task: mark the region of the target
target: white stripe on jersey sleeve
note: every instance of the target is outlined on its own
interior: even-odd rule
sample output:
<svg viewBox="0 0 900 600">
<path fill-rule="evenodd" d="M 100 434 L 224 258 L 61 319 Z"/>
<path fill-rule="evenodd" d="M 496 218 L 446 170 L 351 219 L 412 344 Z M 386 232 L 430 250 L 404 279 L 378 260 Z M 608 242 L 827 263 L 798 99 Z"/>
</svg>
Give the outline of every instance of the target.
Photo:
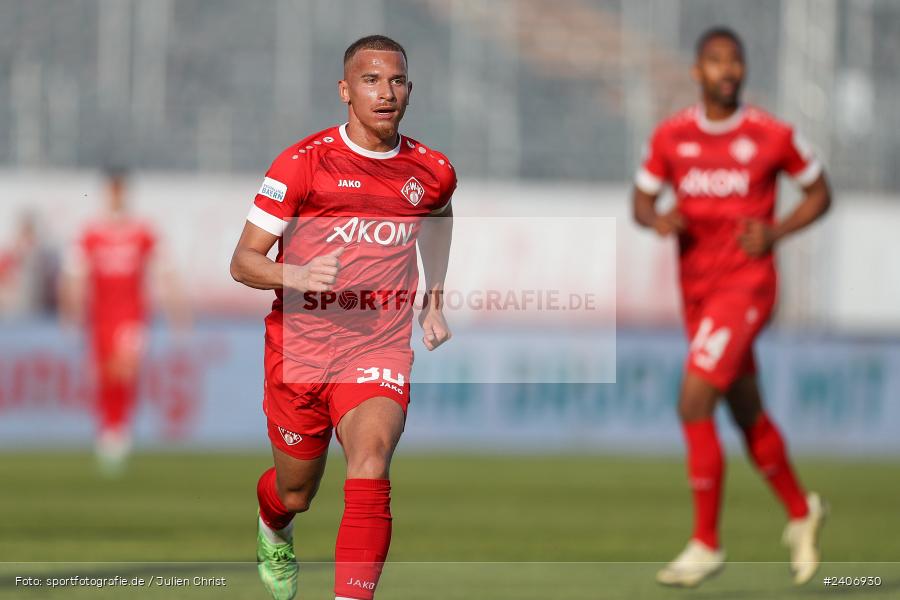
<svg viewBox="0 0 900 600">
<path fill-rule="evenodd" d="M 260 208 L 253 203 L 247 217 L 247 221 L 268 232 L 279 237 L 283 234 L 286 224 L 284 220 L 267 212 Z"/>
<path fill-rule="evenodd" d="M 658 194 L 662 189 L 663 185 L 663 181 L 644 168 L 640 168 L 636 174 L 634 182 L 637 188 L 647 194 L 654 195 Z"/>
<path fill-rule="evenodd" d="M 793 177 L 796 182 L 803 187 L 811 185 L 821 174 L 823 170 L 823 165 L 818 159 L 814 158 L 809 162 L 805 168 Z"/>
<path fill-rule="evenodd" d="M 432 216 L 437 216 L 442 214 L 450 207 L 452 200 L 452 196 L 443 206 L 433 210 L 428 214 Z"/>
</svg>

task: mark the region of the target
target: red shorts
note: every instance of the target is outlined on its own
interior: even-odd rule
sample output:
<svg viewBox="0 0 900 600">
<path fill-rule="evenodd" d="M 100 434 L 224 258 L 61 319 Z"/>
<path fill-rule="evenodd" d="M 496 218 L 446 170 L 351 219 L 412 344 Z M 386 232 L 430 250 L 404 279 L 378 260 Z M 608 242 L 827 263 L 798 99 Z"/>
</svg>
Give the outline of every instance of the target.
<svg viewBox="0 0 900 600">
<path fill-rule="evenodd" d="M 317 458 L 327 451 L 332 432 L 345 414 L 367 400 L 376 397 L 386 397 L 395 401 L 406 413 L 411 393 L 409 379 L 414 355 L 410 349 L 384 350 L 362 353 L 337 365 L 314 367 L 287 360 L 281 353 L 266 346 L 265 353 L 265 374 L 263 408 L 268 420 L 269 437 L 275 447 L 295 458 L 306 460 Z"/>
<path fill-rule="evenodd" d="M 141 355 L 146 344 L 146 326 L 143 321 L 127 320 L 116 320 L 92 323 L 90 329 L 92 343 L 94 355 L 97 359 L 104 359 L 118 355 L 123 355 L 129 357 L 136 357 Z"/>
<path fill-rule="evenodd" d="M 756 293 L 725 292 L 712 294 L 698 301 L 685 302 L 685 321 L 690 344 L 686 368 L 710 383 L 722 392 L 727 391 L 735 381 L 744 376 L 754 374 L 756 369 L 753 353 L 753 345 L 756 338 L 769 320 L 775 304 L 774 285 L 770 292 Z"/>
</svg>

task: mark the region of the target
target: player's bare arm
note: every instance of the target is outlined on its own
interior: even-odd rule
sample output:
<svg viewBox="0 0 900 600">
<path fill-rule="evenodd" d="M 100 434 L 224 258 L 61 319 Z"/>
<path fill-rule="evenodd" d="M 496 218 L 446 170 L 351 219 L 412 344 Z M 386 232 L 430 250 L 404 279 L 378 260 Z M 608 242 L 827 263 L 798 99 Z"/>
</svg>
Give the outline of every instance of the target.
<svg viewBox="0 0 900 600">
<path fill-rule="evenodd" d="M 420 314 L 420 322 L 424 333 L 423 342 L 430 352 L 451 338 L 451 333 L 443 313 L 443 294 L 452 237 L 453 217 L 452 206 L 448 206 L 445 210 L 424 220 L 418 239 L 418 246 L 422 258 L 426 284 L 427 303 Z"/>
<path fill-rule="evenodd" d="M 59 280 L 57 291 L 59 302 L 59 316 L 61 323 L 65 326 L 80 326 L 84 319 L 85 287 L 85 277 L 83 272 L 65 269 Z"/>
<path fill-rule="evenodd" d="M 685 225 L 685 220 L 675 207 L 669 211 L 661 214 L 657 211 L 656 204 L 659 194 L 650 194 L 635 186 L 633 193 L 633 215 L 636 222 L 641 226 L 654 229 L 662 237 L 683 232 Z"/>
<path fill-rule="evenodd" d="M 253 288 L 266 290 L 287 288 L 302 292 L 322 292 L 331 291 L 336 282 L 341 266 L 339 257 L 343 252 L 343 247 L 339 247 L 328 254 L 315 258 L 305 265 L 280 264 L 268 258 L 267 253 L 280 238 L 247 221 L 233 255 L 230 270 L 232 277 L 238 282 Z"/>
<path fill-rule="evenodd" d="M 739 237 L 740 244 L 750 256 L 760 256 L 770 251 L 774 245 L 787 236 L 808 226 L 820 218 L 829 210 L 831 203 L 831 192 L 824 172 L 812 183 L 803 189 L 804 195 L 802 200 L 788 216 L 779 222 L 771 226 L 759 220 L 748 220 L 744 222 Z"/>
</svg>

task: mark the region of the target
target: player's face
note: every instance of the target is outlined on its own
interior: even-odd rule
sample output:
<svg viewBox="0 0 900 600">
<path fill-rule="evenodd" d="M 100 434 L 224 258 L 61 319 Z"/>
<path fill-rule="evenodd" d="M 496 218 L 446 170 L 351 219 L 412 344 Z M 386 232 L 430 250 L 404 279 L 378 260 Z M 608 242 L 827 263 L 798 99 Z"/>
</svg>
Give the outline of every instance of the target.
<svg viewBox="0 0 900 600">
<path fill-rule="evenodd" d="M 342 100 L 349 105 L 351 119 L 355 119 L 384 141 L 395 137 L 409 101 L 412 85 L 408 80 L 406 61 L 402 53 L 393 51 L 364 50 L 357 52 L 345 69 L 344 79 L 338 84 Z"/>
<path fill-rule="evenodd" d="M 116 214 L 124 212 L 126 208 L 126 185 L 124 180 L 120 178 L 113 178 L 108 181 L 107 188 L 107 192 L 108 206 L 111 213 Z"/>
<path fill-rule="evenodd" d="M 708 41 L 700 52 L 693 70 L 694 77 L 701 86 L 704 99 L 724 106 L 736 106 L 739 100 L 740 91 L 745 75 L 745 66 L 743 54 L 739 46 L 730 39 L 725 37 L 716 37 Z"/>
</svg>

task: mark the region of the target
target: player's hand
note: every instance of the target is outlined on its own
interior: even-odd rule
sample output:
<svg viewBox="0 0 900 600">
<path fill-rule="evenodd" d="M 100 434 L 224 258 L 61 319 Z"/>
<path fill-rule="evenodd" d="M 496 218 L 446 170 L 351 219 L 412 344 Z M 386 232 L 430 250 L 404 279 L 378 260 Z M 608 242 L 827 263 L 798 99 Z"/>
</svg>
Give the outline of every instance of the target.
<svg viewBox="0 0 900 600">
<path fill-rule="evenodd" d="M 742 227 L 738 234 L 738 241 L 745 252 L 752 257 L 759 257 L 764 255 L 771 250 L 777 238 L 772 227 L 760 220 L 756 219 L 747 219 L 742 222 Z"/>
<path fill-rule="evenodd" d="M 432 351 L 445 342 L 451 339 L 452 335 L 440 308 L 433 308 L 427 305 L 420 314 L 419 320 L 423 330 L 423 343 L 428 350 Z"/>
<path fill-rule="evenodd" d="M 663 237 L 673 234 L 681 233 L 685 230 L 686 224 L 684 217 L 678 211 L 676 207 L 668 212 L 657 217 L 653 225 L 654 230 Z"/>
<path fill-rule="evenodd" d="M 339 258 L 344 251 L 344 247 L 339 247 L 327 254 L 315 258 L 303 266 L 284 264 L 284 287 L 293 289 L 302 292 L 323 292 L 332 291 L 342 267 Z"/>
</svg>

